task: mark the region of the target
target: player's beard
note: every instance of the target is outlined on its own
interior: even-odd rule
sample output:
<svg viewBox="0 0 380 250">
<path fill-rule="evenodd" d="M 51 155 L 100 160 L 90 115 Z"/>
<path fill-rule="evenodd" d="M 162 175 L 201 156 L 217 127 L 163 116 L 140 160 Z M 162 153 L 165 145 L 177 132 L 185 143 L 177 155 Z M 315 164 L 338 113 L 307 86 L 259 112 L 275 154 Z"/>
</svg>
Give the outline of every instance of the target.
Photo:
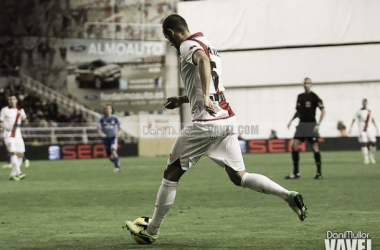
<svg viewBox="0 0 380 250">
<path fill-rule="evenodd" d="M 180 45 L 176 40 L 174 37 L 175 36 L 171 34 L 167 34 L 167 35 L 169 38 L 169 40 L 172 46 L 175 47 L 176 50 L 179 51 L 180 51 Z"/>
</svg>

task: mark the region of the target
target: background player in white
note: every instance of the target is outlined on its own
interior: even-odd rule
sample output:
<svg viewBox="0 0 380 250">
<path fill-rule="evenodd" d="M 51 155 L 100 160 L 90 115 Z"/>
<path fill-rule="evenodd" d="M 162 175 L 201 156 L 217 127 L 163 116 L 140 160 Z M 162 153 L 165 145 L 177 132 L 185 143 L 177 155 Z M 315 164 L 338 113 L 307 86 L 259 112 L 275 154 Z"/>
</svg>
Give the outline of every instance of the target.
<svg viewBox="0 0 380 250">
<path fill-rule="evenodd" d="M 21 166 L 23 157 L 24 157 L 25 147 L 20 128 L 19 127 L 22 121 L 27 122 L 27 118 L 24 109 L 18 107 L 17 105 L 18 101 L 16 95 L 10 95 L 8 99 L 9 106 L 2 108 L 0 115 L 0 123 L 3 129 L 3 135 L 4 141 L 8 151 L 11 155 L 11 160 L 12 170 L 10 176 L 10 180 L 19 181 L 27 176 L 21 172 L 20 167 Z"/>
<path fill-rule="evenodd" d="M 221 61 L 218 53 L 202 33 L 190 34 L 186 22 L 180 15 L 172 14 L 165 19 L 162 26 L 164 35 L 180 53 L 180 71 L 187 95 L 168 98 L 165 104 L 165 108 L 172 109 L 179 107 L 184 103 L 190 103 L 191 112 L 193 120 L 183 130 L 176 140 L 171 151 L 166 168 L 164 172 L 162 182 L 157 195 L 153 217 L 147 228 L 142 230 L 130 221 L 126 221 L 125 227 L 131 232 L 152 241 L 156 239 L 165 216 L 174 202 L 178 183 L 182 175 L 195 164 L 205 154 L 226 171 L 230 179 L 235 185 L 254 190 L 262 193 L 275 195 L 286 201 L 297 214 L 300 220 L 304 220 L 306 216 L 306 207 L 303 202 L 301 195 L 297 192 L 287 190 L 263 175 L 246 172 L 236 132 L 237 127 L 234 114 L 226 99 L 222 82 L 222 74 Z"/>
<path fill-rule="evenodd" d="M 368 103 L 367 99 L 362 99 L 362 108 L 356 113 L 355 117 L 352 121 L 349 132 L 351 135 L 352 128 L 357 118 L 358 121 L 359 133 L 358 139 L 361 145 L 363 157 L 364 157 L 364 164 L 369 164 L 370 162 L 374 164 L 376 163 L 375 157 L 376 149 L 376 135 L 379 132 L 374 119 L 371 110 L 367 109 Z M 369 145 L 369 153 L 368 150 L 368 143 Z"/>
</svg>

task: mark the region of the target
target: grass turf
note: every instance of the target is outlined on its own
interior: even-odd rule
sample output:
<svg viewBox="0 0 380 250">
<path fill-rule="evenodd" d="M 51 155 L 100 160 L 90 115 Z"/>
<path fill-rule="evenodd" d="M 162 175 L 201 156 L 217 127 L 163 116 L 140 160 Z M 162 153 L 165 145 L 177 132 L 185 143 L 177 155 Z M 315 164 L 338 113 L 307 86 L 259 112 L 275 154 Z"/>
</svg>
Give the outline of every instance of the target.
<svg viewBox="0 0 380 250">
<path fill-rule="evenodd" d="M 184 175 L 179 185 L 176 200 L 164 223 L 158 240 L 152 246 L 140 246 L 135 243 L 127 232 L 121 229 L 124 221 L 144 215 L 152 216 L 156 194 L 166 162 L 165 157 L 151 158 L 121 158 L 123 169 L 121 174 L 114 174 L 111 163 L 105 159 L 65 161 L 32 161 L 30 169 L 22 169 L 27 175 L 26 179 L 20 182 L 8 181 L 9 170 L 0 170 L 0 249 L 174 249 L 311 249 L 323 249 L 327 231 L 341 232 L 349 230 L 369 233 L 372 240 L 372 249 L 380 249 L 380 207 L 379 187 L 380 165 L 363 165 L 360 152 L 322 153 L 324 180 L 313 180 L 315 169 L 312 153 L 302 153 L 300 166 L 302 175 L 300 180 L 286 180 L 282 178 L 291 171 L 291 158 L 289 154 L 244 155 L 247 171 L 264 174 L 290 190 L 297 190 L 301 192 L 308 207 L 308 217 L 304 222 L 300 222 L 297 217 L 288 207 L 286 203 L 275 197 L 236 187 L 230 182 L 223 170 L 206 158 L 202 158 L 194 168 Z"/>
</svg>

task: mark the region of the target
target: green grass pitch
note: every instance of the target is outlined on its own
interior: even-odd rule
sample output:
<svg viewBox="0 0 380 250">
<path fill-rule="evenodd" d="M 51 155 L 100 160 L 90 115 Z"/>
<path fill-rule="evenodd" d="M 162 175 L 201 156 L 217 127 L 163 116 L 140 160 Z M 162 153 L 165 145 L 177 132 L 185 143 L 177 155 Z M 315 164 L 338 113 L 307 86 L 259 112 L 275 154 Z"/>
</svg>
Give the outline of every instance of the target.
<svg viewBox="0 0 380 250">
<path fill-rule="evenodd" d="M 360 152 L 336 152 L 322 154 L 324 180 L 313 180 L 315 169 L 313 154 L 302 152 L 300 165 L 302 178 L 298 180 L 286 180 L 282 178 L 291 171 L 291 154 L 244 155 L 247 171 L 264 174 L 288 189 L 300 191 L 308 207 L 308 218 L 301 223 L 285 202 L 274 196 L 261 194 L 250 190 L 237 187 L 230 182 L 224 171 L 205 157 L 187 173 L 183 177 L 179 184 L 176 201 L 165 220 L 158 239 L 152 246 L 138 246 L 132 239 L 129 234 L 121 228 L 126 219 L 134 219 L 142 215 L 152 216 L 155 198 L 166 163 L 166 157 L 148 158 L 121 158 L 123 169 L 121 174 L 115 174 L 110 162 L 105 159 L 65 161 L 32 161 L 30 169 L 22 169 L 27 175 L 26 179 L 20 182 L 8 181 L 9 170 L 0 169 L 0 249 L 166 249 L 270 249 L 309 250 L 323 249 L 327 231 L 341 232 L 349 230 L 369 233 L 372 240 L 372 249 L 380 249 L 380 197 L 379 193 L 380 165 L 363 165 Z"/>
</svg>

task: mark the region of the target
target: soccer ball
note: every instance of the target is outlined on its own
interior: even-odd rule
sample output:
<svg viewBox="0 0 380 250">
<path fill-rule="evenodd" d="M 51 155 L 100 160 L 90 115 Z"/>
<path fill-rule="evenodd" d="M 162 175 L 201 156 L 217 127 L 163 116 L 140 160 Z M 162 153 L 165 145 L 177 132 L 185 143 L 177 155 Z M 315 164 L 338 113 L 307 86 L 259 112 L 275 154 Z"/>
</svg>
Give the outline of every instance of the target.
<svg viewBox="0 0 380 250">
<path fill-rule="evenodd" d="M 146 216 L 141 216 L 134 220 L 134 222 L 133 222 L 136 226 L 141 228 L 142 230 L 146 230 L 148 226 L 148 224 L 151 220 L 152 219 Z M 142 237 L 131 232 L 131 235 L 135 242 L 141 245 L 145 245 L 152 244 L 155 240 L 150 239 L 148 238 Z"/>
</svg>

